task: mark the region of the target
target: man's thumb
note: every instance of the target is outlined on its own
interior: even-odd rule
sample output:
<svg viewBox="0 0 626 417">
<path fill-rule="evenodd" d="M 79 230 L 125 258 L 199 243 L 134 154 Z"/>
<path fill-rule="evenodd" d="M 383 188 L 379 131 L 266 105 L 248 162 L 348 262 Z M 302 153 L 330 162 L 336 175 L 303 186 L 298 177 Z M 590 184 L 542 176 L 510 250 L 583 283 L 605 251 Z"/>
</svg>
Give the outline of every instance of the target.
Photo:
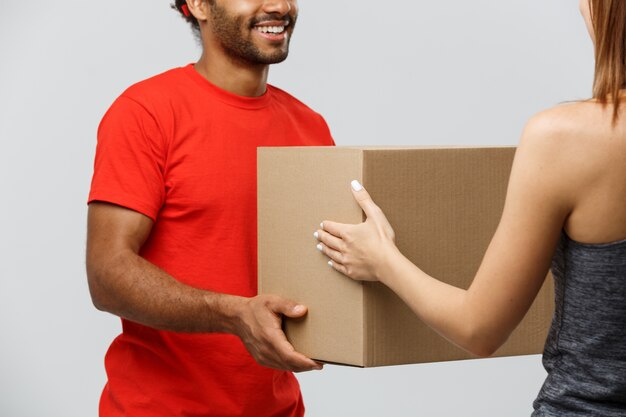
<svg viewBox="0 0 626 417">
<path fill-rule="evenodd" d="M 283 302 L 279 302 L 276 306 L 275 311 L 284 315 L 288 317 L 296 318 L 305 315 L 307 311 L 307 307 L 292 301 L 283 300 Z"/>
</svg>

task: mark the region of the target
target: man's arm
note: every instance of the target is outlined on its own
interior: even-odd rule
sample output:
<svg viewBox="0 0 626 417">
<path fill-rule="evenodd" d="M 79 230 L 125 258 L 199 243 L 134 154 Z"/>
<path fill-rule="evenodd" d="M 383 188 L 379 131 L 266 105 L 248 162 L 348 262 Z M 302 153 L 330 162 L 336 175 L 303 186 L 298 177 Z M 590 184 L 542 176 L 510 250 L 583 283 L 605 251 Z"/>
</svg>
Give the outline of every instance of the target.
<svg viewBox="0 0 626 417">
<path fill-rule="evenodd" d="M 177 332 L 191 332 L 204 333 L 217 332 L 237 335 L 258 363 L 265 366 L 298 372 L 322 368 L 319 364 L 295 351 L 281 330 L 281 316 L 298 317 L 306 315 L 306 307 L 276 296 L 264 295 L 248 298 L 210 292 L 184 285 L 139 255 L 139 250 L 149 236 L 153 223 L 150 218 L 135 211 L 111 204 L 95 202 L 89 205 L 87 249 L 87 273 L 90 292 L 96 308 L 153 328 Z"/>
</svg>

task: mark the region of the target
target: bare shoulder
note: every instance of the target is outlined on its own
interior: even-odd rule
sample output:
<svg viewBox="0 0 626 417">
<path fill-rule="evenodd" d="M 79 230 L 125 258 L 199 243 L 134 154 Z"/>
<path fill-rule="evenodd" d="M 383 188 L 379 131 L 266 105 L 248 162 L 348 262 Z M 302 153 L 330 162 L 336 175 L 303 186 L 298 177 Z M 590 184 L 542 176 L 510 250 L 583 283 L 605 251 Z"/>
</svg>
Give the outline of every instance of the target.
<svg viewBox="0 0 626 417">
<path fill-rule="evenodd" d="M 577 164 L 582 158 L 589 163 L 595 155 L 599 156 L 604 138 L 614 135 L 619 131 L 611 127 L 611 120 L 612 110 L 592 101 L 579 101 L 560 105 L 540 112 L 530 118 L 525 127 L 519 146 L 538 157 L 547 157 L 555 166 Z"/>
<path fill-rule="evenodd" d="M 562 105 L 540 112 L 528 121 L 521 139 L 514 166 L 515 175 L 525 187 L 532 187 L 547 201 L 567 212 L 565 227 L 569 235 L 578 240 L 588 242 L 603 242 L 622 239 L 626 230 L 626 220 L 623 209 L 626 195 L 626 126 L 626 104 L 621 109 L 617 123 L 613 124 L 613 107 L 590 100 Z"/>
<path fill-rule="evenodd" d="M 573 196 L 579 201 L 583 189 L 587 192 L 598 189 L 598 184 L 618 181 L 617 177 L 625 172 L 623 160 L 626 155 L 626 111 L 621 113 L 616 125 L 612 124 L 613 109 L 611 105 L 604 106 L 597 102 L 590 100 L 561 105 L 538 113 L 528 121 L 521 139 L 518 152 L 519 164 L 524 169 L 536 167 L 541 170 L 543 180 L 554 189 Z"/>
<path fill-rule="evenodd" d="M 546 194 L 555 198 L 560 205 L 570 207 L 574 206 L 574 197 L 578 189 L 589 182 L 589 178 L 596 172 L 601 159 L 594 136 L 594 126 L 601 117 L 602 108 L 598 104 L 586 101 L 563 104 L 540 112 L 530 118 L 524 129 L 517 152 L 515 165 L 517 176 L 533 178 L 532 182 L 542 187 Z"/>
<path fill-rule="evenodd" d="M 523 139 L 531 141 L 567 141 L 571 142 L 583 137 L 588 133 L 590 126 L 597 125 L 597 123 L 602 117 L 602 107 L 596 103 L 587 101 L 562 104 L 540 112 L 531 117 L 526 125 Z"/>
</svg>

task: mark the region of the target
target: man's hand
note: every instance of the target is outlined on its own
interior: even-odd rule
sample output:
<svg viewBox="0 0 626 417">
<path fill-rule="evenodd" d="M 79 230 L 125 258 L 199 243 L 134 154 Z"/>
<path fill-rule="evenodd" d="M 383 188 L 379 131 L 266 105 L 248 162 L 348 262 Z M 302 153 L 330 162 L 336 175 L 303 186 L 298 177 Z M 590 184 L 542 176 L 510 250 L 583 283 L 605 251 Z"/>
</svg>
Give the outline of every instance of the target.
<svg viewBox="0 0 626 417">
<path fill-rule="evenodd" d="M 306 307 L 274 295 L 260 295 L 252 298 L 246 299 L 240 317 L 241 321 L 235 332 L 241 339 L 249 352 L 259 364 L 272 368 L 298 372 L 322 369 L 322 364 L 316 362 L 297 352 L 288 341 L 281 328 L 282 316 L 295 318 L 304 316 L 307 311 Z"/>
</svg>

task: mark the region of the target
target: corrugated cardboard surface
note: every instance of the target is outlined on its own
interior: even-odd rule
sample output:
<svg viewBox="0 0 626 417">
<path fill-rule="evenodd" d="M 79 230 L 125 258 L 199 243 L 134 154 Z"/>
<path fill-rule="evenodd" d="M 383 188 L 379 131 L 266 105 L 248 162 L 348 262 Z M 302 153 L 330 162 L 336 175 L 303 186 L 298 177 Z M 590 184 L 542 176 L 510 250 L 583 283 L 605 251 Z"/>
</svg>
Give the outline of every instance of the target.
<svg viewBox="0 0 626 417">
<path fill-rule="evenodd" d="M 347 223 L 357 223 L 363 220 L 363 214 L 350 195 L 349 182 L 353 179 L 360 179 L 388 217 L 396 232 L 398 248 L 426 272 L 452 285 L 468 288 L 499 221 L 504 201 L 515 148 L 262 148 L 258 152 L 259 274 L 260 292 L 277 294 L 294 299 L 309 306 L 310 312 L 303 321 L 286 321 L 286 334 L 297 350 L 318 360 L 361 366 L 375 366 L 463 359 L 471 356 L 448 342 L 424 325 L 398 297 L 381 284 L 354 282 L 329 268 L 323 255 L 317 252 L 312 234 L 321 220 L 330 219 Z M 541 353 L 553 311 L 552 280 L 548 279 L 525 319 L 496 356 Z"/>
<path fill-rule="evenodd" d="M 259 243 L 258 252 L 259 292 L 277 294 L 304 303 L 310 310 L 304 320 L 287 322 L 285 331 L 297 350 L 308 356 L 343 363 L 352 363 L 355 358 L 362 358 L 364 346 L 363 333 L 363 288 L 361 284 L 347 279 L 339 279 L 316 252 L 313 234 L 323 219 L 331 217 L 343 222 L 357 223 L 362 220 L 361 210 L 352 200 L 348 184 L 353 178 L 362 179 L 362 154 L 358 149 L 306 148 L 300 153 L 297 148 L 261 148 L 258 152 L 258 190 L 259 220 L 258 225 Z M 330 347 L 333 352 L 331 356 L 323 355 Z"/>
</svg>

